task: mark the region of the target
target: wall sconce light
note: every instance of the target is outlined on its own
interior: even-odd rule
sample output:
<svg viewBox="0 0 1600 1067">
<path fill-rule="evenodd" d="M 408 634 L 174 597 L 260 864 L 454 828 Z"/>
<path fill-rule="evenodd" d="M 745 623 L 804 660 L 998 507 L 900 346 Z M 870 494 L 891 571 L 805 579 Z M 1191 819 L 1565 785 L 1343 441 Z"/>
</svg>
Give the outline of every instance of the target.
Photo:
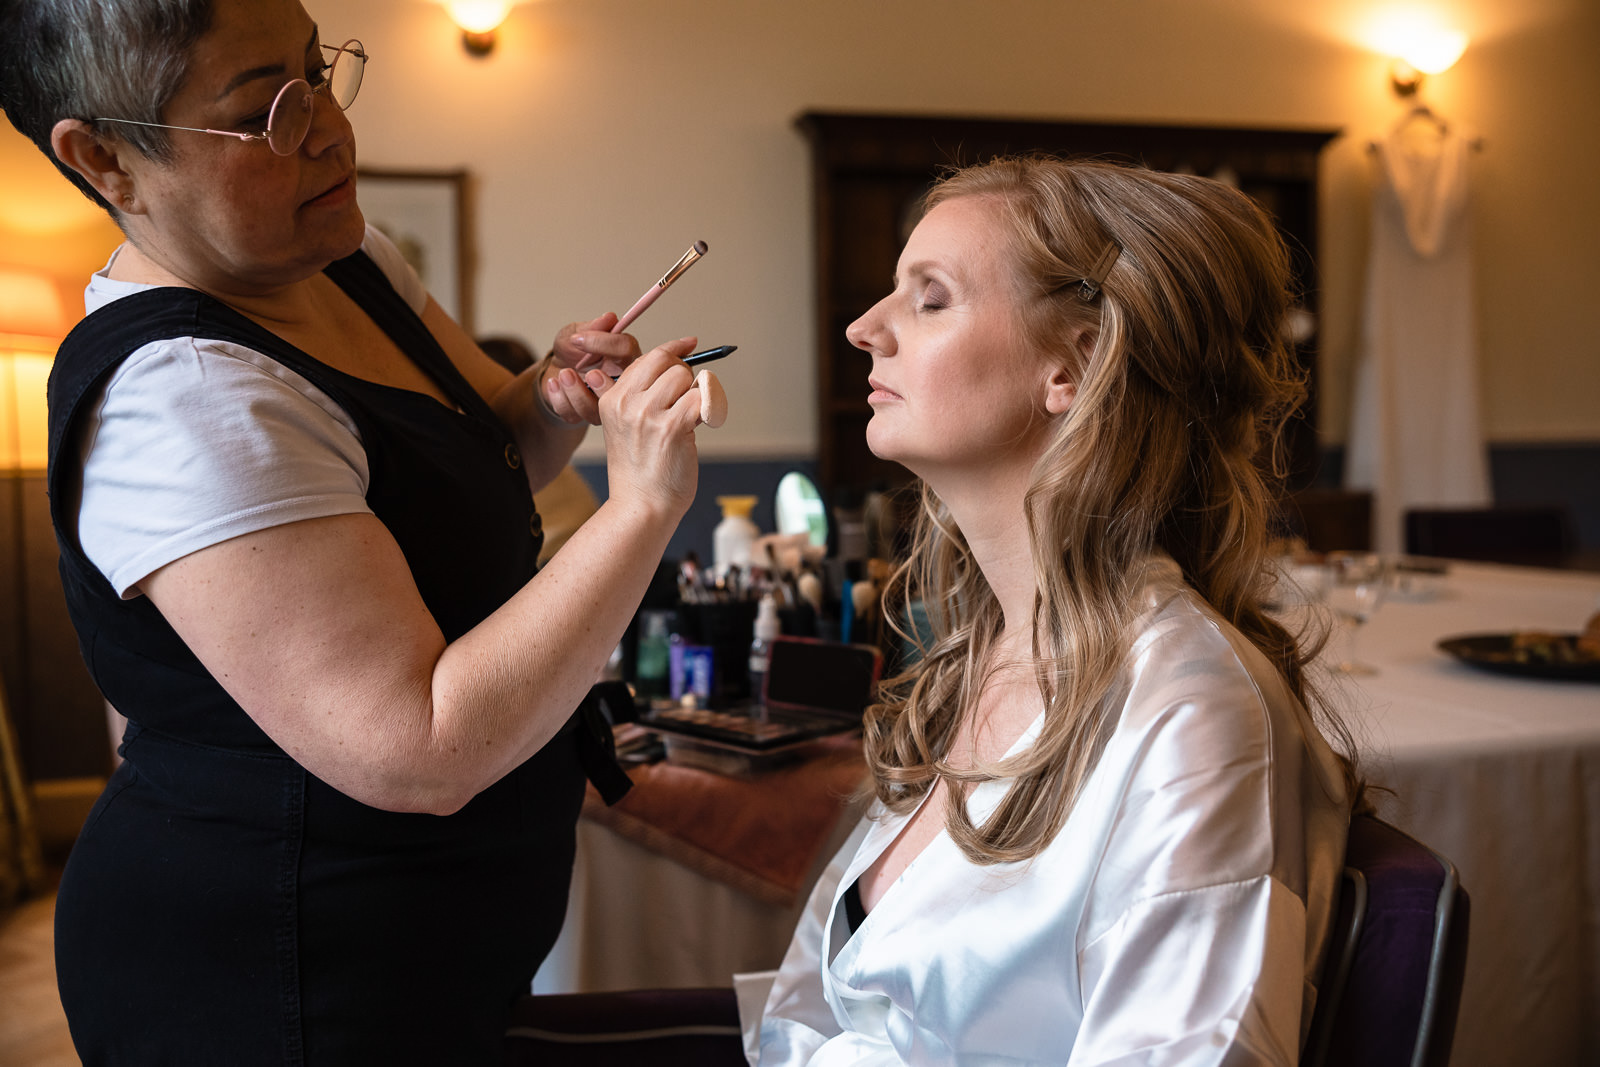
<svg viewBox="0 0 1600 1067">
<path fill-rule="evenodd" d="M 1468 39 L 1465 33 L 1423 19 L 1408 19 L 1392 23 L 1387 32 L 1387 52 L 1394 57 L 1390 69 L 1391 86 L 1397 95 L 1407 97 L 1415 95 L 1426 75 L 1441 73 L 1453 66 L 1467 47 Z"/>
<path fill-rule="evenodd" d="M 484 57 L 491 53 L 495 47 L 498 29 L 509 14 L 513 4 L 508 0 L 447 0 L 445 6 L 451 18 L 462 31 L 462 43 L 467 52 L 476 57 Z"/>
</svg>

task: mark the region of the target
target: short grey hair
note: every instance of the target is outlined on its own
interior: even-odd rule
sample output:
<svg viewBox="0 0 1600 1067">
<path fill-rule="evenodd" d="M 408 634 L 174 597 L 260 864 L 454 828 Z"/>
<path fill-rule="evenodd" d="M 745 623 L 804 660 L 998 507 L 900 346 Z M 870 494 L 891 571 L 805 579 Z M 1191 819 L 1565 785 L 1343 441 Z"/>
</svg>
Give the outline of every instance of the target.
<svg viewBox="0 0 1600 1067">
<path fill-rule="evenodd" d="M 115 216 L 115 210 L 81 176 L 57 160 L 51 147 L 51 129 L 62 119 L 114 118 L 157 123 L 187 78 L 192 49 L 211 27 L 214 0 L 0 0 L 0 106 L 15 127 L 35 144 L 89 198 Z M 171 139 L 167 130 L 118 123 L 108 131 L 149 158 L 164 162 L 171 158 Z"/>
</svg>

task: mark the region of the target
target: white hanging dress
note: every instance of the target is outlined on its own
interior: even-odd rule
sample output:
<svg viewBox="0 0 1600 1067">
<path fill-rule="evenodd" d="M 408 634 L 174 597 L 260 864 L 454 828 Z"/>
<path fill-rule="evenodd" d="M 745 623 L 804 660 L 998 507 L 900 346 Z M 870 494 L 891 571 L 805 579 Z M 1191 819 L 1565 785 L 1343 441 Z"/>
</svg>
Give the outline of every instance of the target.
<svg viewBox="0 0 1600 1067">
<path fill-rule="evenodd" d="M 1375 548 L 1393 553 L 1403 549 L 1403 512 L 1412 507 L 1486 505 L 1491 497 L 1479 407 L 1468 196 L 1468 162 L 1472 140 L 1420 111 L 1412 113 L 1373 147 L 1379 170 L 1372 214 L 1371 250 L 1361 350 L 1357 368 L 1345 468 L 1346 488 L 1372 490 Z"/>
</svg>

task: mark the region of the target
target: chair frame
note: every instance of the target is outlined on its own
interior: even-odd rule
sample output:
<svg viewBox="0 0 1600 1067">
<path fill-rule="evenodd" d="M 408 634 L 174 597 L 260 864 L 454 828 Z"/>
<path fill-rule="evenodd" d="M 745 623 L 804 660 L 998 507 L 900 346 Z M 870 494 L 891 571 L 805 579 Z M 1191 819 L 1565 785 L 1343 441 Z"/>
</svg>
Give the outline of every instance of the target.
<svg viewBox="0 0 1600 1067">
<path fill-rule="evenodd" d="M 1451 861 L 1436 850 L 1372 815 L 1357 815 L 1352 820 L 1352 837 L 1369 829 L 1358 826 L 1360 819 L 1425 851 L 1441 868 L 1432 928 L 1432 940 L 1414 1044 L 1405 1062 L 1411 1067 L 1445 1067 L 1449 1061 L 1464 971 L 1470 900 Z M 1307 1067 L 1341 1067 L 1341 1061 L 1332 1057 L 1334 1040 L 1341 1021 L 1339 1014 L 1372 903 L 1368 877 L 1359 867 L 1346 866 L 1342 874 L 1340 898 L 1334 921 L 1317 1004 L 1302 1062 Z"/>
</svg>

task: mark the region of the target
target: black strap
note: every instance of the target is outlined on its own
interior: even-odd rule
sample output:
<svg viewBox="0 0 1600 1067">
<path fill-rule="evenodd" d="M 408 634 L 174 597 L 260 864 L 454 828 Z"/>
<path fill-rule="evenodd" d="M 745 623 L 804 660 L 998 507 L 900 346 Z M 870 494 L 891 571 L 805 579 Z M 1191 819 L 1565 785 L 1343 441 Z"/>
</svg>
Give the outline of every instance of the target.
<svg viewBox="0 0 1600 1067">
<path fill-rule="evenodd" d="M 616 804 L 632 788 L 633 782 L 616 759 L 615 741 L 607 709 L 616 698 L 615 687 L 621 683 L 601 683 L 590 690 L 580 705 L 575 717 L 579 719 L 577 743 L 579 762 L 586 776 L 608 806 Z M 630 696 L 627 705 L 633 707 Z"/>
<path fill-rule="evenodd" d="M 382 270 L 364 251 L 330 264 L 324 272 L 377 322 L 381 324 L 388 335 L 424 372 L 431 376 L 453 402 L 488 425 L 498 427 L 503 425 L 484 399 L 467 381 L 420 318 L 399 294 Z"/>
</svg>

